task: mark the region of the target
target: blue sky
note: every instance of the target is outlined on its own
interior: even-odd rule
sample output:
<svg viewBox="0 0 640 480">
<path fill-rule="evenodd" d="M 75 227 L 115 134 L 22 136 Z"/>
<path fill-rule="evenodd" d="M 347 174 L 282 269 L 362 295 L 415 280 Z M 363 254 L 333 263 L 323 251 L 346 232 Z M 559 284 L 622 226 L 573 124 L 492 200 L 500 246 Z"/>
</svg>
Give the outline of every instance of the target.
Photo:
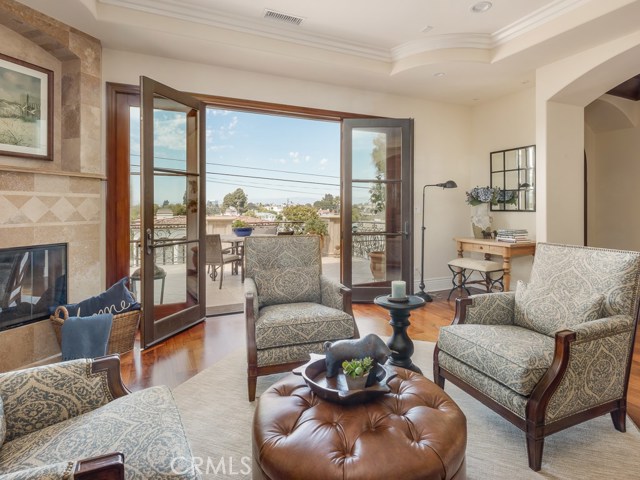
<svg viewBox="0 0 640 480">
<path fill-rule="evenodd" d="M 245 191 L 250 202 L 258 203 L 281 202 L 305 203 L 319 200 L 327 193 L 339 196 L 340 156 L 340 123 L 225 110 L 217 110 L 209 108 L 207 112 L 207 200 L 216 200 L 221 203 L 224 196 L 239 187 Z M 156 123 L 156 152 L 157 164 L 169 168 L 178 168 L 182 162 L 176 160 L 184 157 L 184 126 L 179 114 L 169 114 Z M 184 181 L 178 177 L 165 177 L 156 182 L 155 195 L 157 204 L 167 200 L 172 203 L 181 202 L 184 191 Z M 139 109 L 131 109 L 131 152 L 139 152 Z M 134 204 L 139 197 L 139 177 L 135 174 L 132 178 L 132 195 Z M 139 164 L 139 156 L 132 154 L 132 172 L 137 171 L 135 165 Z"/>
</svg>

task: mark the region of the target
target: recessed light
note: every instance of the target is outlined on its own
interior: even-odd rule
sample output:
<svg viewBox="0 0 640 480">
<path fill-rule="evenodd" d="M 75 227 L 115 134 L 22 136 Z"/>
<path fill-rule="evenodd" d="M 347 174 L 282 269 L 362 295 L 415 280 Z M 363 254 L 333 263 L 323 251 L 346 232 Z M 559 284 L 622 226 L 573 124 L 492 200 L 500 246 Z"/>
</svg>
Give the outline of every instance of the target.
<svg viewBox="0 0 640 480">
<path fill-rule="evenodd" d="M 492 3 L 488 1 L 480 1 L 473 5 L 470 10 L 474 13 L 483 13 L 487 11 L 492 8 Z"/>
<path fill-rule="evenodd" d="M 421 32 L 423 33 L 427 33 L 431 31 L 434 27 L 430 25 L 427 25 L 427 26 L 423 28 Z"/>
<path fill-rule="evenodd" d="M 445 73 L 443 72 L 437 72 L 432 75 L 435 77 L 444 77 L 445 75 Z"/>
</svg>

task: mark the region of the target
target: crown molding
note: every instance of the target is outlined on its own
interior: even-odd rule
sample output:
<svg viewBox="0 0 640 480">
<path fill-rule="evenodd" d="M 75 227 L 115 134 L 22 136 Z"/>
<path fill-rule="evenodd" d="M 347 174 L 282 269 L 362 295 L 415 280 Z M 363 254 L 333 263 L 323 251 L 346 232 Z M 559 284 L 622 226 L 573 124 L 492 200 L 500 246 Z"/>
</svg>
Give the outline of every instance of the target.
<svg viewBox="0 0 640 480">
<path fill-rule="evenodd" d="M 430 37 L 408 42 L 391 49 L 391 55 L 394 61 L 409 57 L 418 54 L 433 50 L 450 49 L 464 49 L 468 48 L 479 49 L 489 49 L 493 46 L 491 34 L 469 33 L 471 34 L 452 34 L 434 35 Z"/>
<path fill-rule="evenodd" d="M 390 62 L 391 58 L 389 50 L 333 37 L 314 34 L 304 31 L 296 31 L 299 27 L 282 24 L 271 27 L 268 20 L 261 21 L 253 20 L 208 8 L 196 7 L 191 6 L 189 12 L 185 12 L 185 5 L 175 0 L 95 0 L 102 4 L 125 8 L 186 21 L 194 22 L 220 28 L 297 44 L 380 61 Z"/>
<path fill-rule="evenodd" d="M 523 34 L 539 27 L 571 11 L 586 5 L 593 0 L 555 0 L 555 1 L 539 9 L 511 24 L 497 31 L 492 34 L 493 47 L 503 45 Z"/>
<path fill-rule="evenodd" d="M 99 4 L 125 8 L 138 11 L 211 26 L 298 45 L 389 63 L 430 51 L 452 49 L 484 49 L 489 50 L 509 42 L 521 35 L 545 24 L 573 10 L 591 3 L 594 0 L 556 0 L 511 24 L 491 34 L 470 33 L 456 34 L 431 35 L 387 49 L 334 37 L 312 34 L 297 27 L 284 24 L 270 25 L 268 20 L 251 19 L 200 6 L 190 6 L 186 10 L 184 3 L 177 0 L 93 0 Z"/>
</svg>

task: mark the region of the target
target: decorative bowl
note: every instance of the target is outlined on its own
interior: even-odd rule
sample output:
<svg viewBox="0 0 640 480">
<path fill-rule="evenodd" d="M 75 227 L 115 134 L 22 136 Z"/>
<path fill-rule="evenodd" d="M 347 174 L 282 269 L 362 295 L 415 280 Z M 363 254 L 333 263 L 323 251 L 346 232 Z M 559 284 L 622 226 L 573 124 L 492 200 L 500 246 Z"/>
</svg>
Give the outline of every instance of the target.
<svg viewBox="0 0 640 480">
<path fill-rule="evenodd" d="M 341 372 L 333 378 L 326 378 L 326 364 L 324 355 L 310 354 L 311 358 L 309 362 L 293 370 L 294 374 L 301 375 L 309 387 L 319 398 L 336 403 L 348 404 L 364 403 L 391 391 L 387 383 L 398 374 L 388 369 L 385 365 L 376 364 L 373 371 L 373 384 L 362 389 L 348 390 L 345 375 Z"/>
</svg>

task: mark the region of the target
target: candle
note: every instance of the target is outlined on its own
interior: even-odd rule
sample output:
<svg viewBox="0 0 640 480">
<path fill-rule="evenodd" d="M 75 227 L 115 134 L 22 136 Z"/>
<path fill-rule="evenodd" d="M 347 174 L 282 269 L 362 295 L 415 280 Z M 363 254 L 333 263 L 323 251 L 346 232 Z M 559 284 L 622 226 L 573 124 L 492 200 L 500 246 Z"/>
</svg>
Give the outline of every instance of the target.
<svg viewBox="0 0 640 480">
<path fill-rule="evenodd" d="M 393 281 L 391 282 L 392 292 L 391 297 L 394 298 L 398 299 L 407 297 L 406 296 L 406 282 L 404 281 Z"/>
</svg>

